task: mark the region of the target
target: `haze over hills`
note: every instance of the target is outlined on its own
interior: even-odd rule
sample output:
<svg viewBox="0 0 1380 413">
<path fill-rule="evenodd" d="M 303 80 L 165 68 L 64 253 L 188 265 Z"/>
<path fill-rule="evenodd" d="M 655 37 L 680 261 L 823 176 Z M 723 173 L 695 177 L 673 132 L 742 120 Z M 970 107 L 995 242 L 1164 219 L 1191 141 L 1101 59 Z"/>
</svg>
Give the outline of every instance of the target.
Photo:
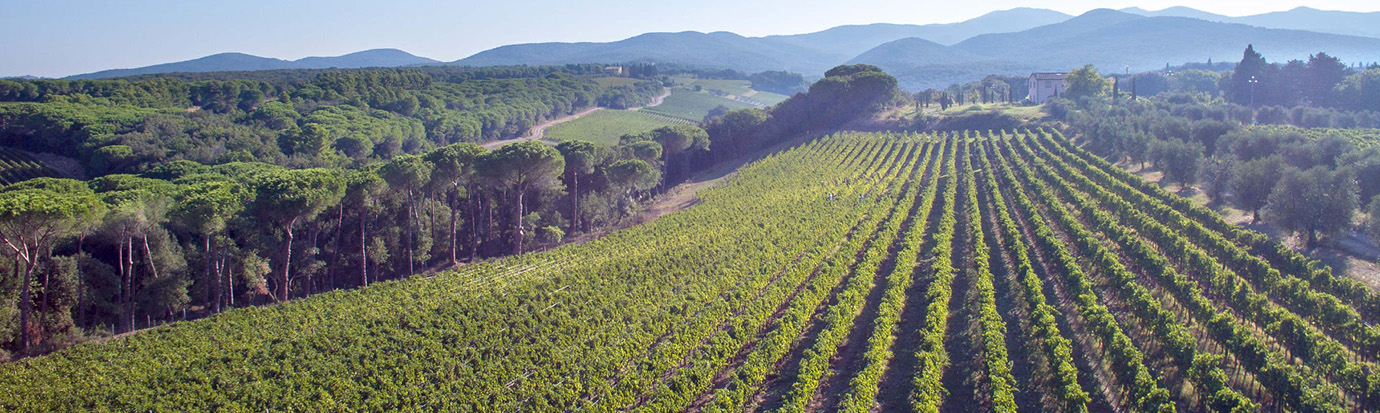
<svg viewBox="0 0 1380 413">
<path fill-rule="evenodd" d="M 191 60 L 129 69 L 116 69 L 78 75 L 68 77 L 74 79 L 85 79 L 108 78 L 165 73 L 268 70 L 291 69 L 363 68 L 368 67 L 393 67 L 440 63 L 435 60 L 418 56 L 396 49 L 373 49 L 332 57 L 308 57 L 296 60 L 287 60 L 262 57 L 241 53 L 222 53 Z"/>
<path fill-rule="evenodd" d="M 1027 8 L 1017 8 L 1008 10 L 996 11 L 962 22 L 943 24 L 913 25 L 895 24 L 847 25 L 812 33 L 768 36 L 762 39 L 797 45 L 848 58 L 852 58 L 865 51 L 885 43 L 899 39 L 915 37 L 944 45 L 951 45 L 980 34 L 1017 31 L 1065 21 L 1073 16 L 1051 10 Z"/>
<path fill-rule="evenodd" d="M 1268 28 L 1302 30 L 1326 33 L 1380 38 L 1380 12 L 1349 12 L 1320 10 L 1307 7 L 1300 7 L 1290 10 L 1238 17 L 1220 15 L 1185 7 L 1173 7 L 1157 11 L 1148 11 L 1143 9 L 1132 7 L 1120 11 L 1151 17 L 1186 17 L 1218 22 L 1244 24 Z"/>
<path fill-rule="evenodd" d="M 1092 11 L 1064 22 L 1013 33 L 979 35 L 944 49 L 929 47 L 919 50 L 908 44 L 887 44 L 861 55 L 851 62 L 874 64 L 897 76 L 905 88 L 914 90 L 973 80 L 988 74 L 1024 75 L 1034 71 L 1062 71 L 1092 62 L 1104 71 L 1117 72 L 1128 66 L 1133 71 L 1155 70 L 1169 64 L 1210 60 L 1238 61 L 1246 44 L 1252 44 L 1271 61 L 1306 59 L 1309 54 L 1323 52 L 1340 57 L 1347 62 L 1380 60 L 1380 39 L 1292 30 L 1270 29 L 1181 17 L 1147 17 L 1106 9 Z M 965 62 L 953 56 L 968 56 L 971 60 Z"/>
<path fill-rule="evenodd" d="M 963 22 L 925 25 L 881 24 L 841 26 L 818 32 L 793 35 L 780 35 L 752 38 L 726 32 L 703 33 L 699 32 L 649 33 L 618 41 L 601 43 L 585 42 L 570 43 L 556 42 L 509 45 L 487 50 L 451 63 L 465 66 L 532 65 L 578 63 L 610 63 L 643 61 L 732 68 L 745 71 L 788 70 L 815 75 L 884 43 L 903 38 L 919 37 L 943 44 L 952 44 L 976 35 L 1004 31 L 1017 31 L 1063 21 L 1071 16 L 1047 9 L 1017 8 L 992 12 Z M 130 69 L 110 70 L 74 76 L 70 78 L 106 78 L 161 73 L 341 67 L 401 66 L 440 63 L 433 60 L 407 55 L 393 61 L 381 59 L 364 64 L 353 62 L 349 55 L 332 58 L 309 58 L 291 61 L 233 53 L 225 53 L 187 61 Z M 334 63 L 322 62 L 318 59 L 339 59 Z M 407 54 L 402 51 L 387 49 L 392 52 Z"/>
<path fill-rule="evenodd" d="M 1006 31 L 1017 31 L 1063 21 L 1071 16 L 1050 10 L 1019 8 L 989 13 L 960 23 L 919 25 L 881 24 L 841 26 L 813 33 L 752 38 L 725 32 L 705 33 L 694 32 L 666 33 L 651 33 L 609 43 L 545 43 L 510 45 L 488 50 L 452 63 L 457 65 L 474 66 L 537 64 L 594 63 L 637 61 L 661 62 L 731 68 L 749 72 L 765 70 L 789 70 L 815 76 L 834 66 L 887 42 L 905 38 L 921 38 L 941 44 L 952 44 L 976 35 Z"/>
<path fill-rule="evenodd" d="M 1092 62 L 1105 71 L 1152 70 L 1171 63 L 1235 60 L 1247 44 L 1253 44 L 1272 61 L 1300 59 L 1321 51 L 1341 58 L 1347 63 L 1380 61 L 1380 13 L 1327 12 L 1307 8 L 1238 18 L 1217 15 L 1180 6 L 1158 11 L 1098 9 L 1073 17 L 1049 10 L 1024 8 L 994 12 L 960 23 L 921 25 L 880 24 L 841 26 L 813 33 L 759 37 L 747 37 L 728 32 L 648 33 L 613 42 L 538 43 L 501 46 L 446 64 L 466 66 L 541 65 L 576 63 L 655 62 L 753 72 L 784 69 L 815 77 L 839 63 L 866 63 L 880 66 L 900 79 L 903 87 L 913 90 L 975 80 L 989 74 L 1020 75 L 1035 71 L 1066 70 Z M 389 48 L 335 57 L 307 58 L 291 61 L 233 53 L 219 54 L 189 61 L 79 75 L 73 78 L 103 78 L 159 73 L 283 69 L 391 67 L 442 63 Z M 1283 29 L 1277 27 L 1313 27 L 1309 25 L 1363 32 L 1370 29 L 1375 38 L 1321 32 Z M 1228 21 L 1251 21 L 1263 27 Z"/>
</svg>

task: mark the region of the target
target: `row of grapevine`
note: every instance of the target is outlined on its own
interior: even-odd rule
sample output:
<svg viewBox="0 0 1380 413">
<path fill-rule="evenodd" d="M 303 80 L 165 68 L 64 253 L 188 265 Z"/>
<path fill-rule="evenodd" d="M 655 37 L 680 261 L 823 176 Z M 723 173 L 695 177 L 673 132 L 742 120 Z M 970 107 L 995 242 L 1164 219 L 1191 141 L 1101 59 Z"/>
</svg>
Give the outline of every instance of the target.
<svg viewBox="0 0 1380 413">
<path fill-rule="evenodd" d="M 56 171 L 26 153 L 11 148 L 0 148 L 0 184 L 8 184 L 22 181 L 38 177 L 55 177 L 59 175 Z"/>
<path fill-rule="evenodd" d="M 1057 321 L 1061 316 L 1058 309 L 1048 303 L 1045 296 L 1043 283 L 1035 272 L 1029 252 L 1016 221 L 1012 218 L 988 157 L 985 145 L 978 145 L 978 156 L 985 178 L 985 193 L 988 198 L 989 209 L 994 210 L 1004 246 L 1004 253 L 1012 263 L 1009 269 L 1017 280 L 1016 286 L 1010 290 L 1017 290 L 1029 322 L 1030 336 L 1036 339 L 1036 343 L 1043 352 L 1044 370 L 1041 374 L 1054 395 L 1055 399 L 1051 404 L 1059 411 L 1086 411 L 1089 395 L 1078 382 L 1078 371 L 1073 359 L 1072 341 L 1062 336 Z"/>
<path fill-rule="evenodd" d="M 705 410 L 720 411 L 735 411 L 748 404 L 748 397 L 760 390 L 768 376 L 775 372 L 780 358 L 789 350 L 795 339 L 806 329 L 823 307 L 831 292 L 836 291 L 846 282 L 844 277 L 857 278 L 857 274 L 852 274 L 848 271 L 865 251 L 866 242 L 874 236 L 883 218 L 893 213 L 900 206 L 894 202 L 877 202 L 867 209 L 866 221 L 840 245 L 837 252 L 827 261 L 816 268 L 818 283 L 803 291 L 786 309 L 767 334 L 755 346 L 730 381 L 715 389 L 712 395 L 712 405 L 705 406 Z M 924 163 L 915 171 L 923 171 L 937 145 L 927 144 L 923 155 Z M 900 200 L 894 192 L 882 195 L 890 199 Z"/>
<path fill-rule="evenodd" d="M 1106 306 L 1100 303 L 1098 295 L 1092 290 L 1092 284 L 1073 254 L 1066 248 L 1032 200 L 1025 195 L 1024 184 L 1016 179 L 1012 167 L 1008 165 L 1004 156 L 999 156 L 997 162 L 1004 181 L 1012 188 L 1013 200 L 1024 221 L 1034 227 L 1035 244 L 1051 262 L 1055 273 L 1060 274 L 1065 288 L 1071 292 L 1080 315 L 1096 334 L 1106 351 L 1120 385 L 1137 409 L 1148 411 L 1175 410 L 1170 394 L 1144 364 L 1143 354 L 1132 342 Z M 1047 204 L 1049 208 L 1058 204 Z"/>
<path fill-rule="evenodd" d="M 925 295 L 927 305 L 923 327 L 920 332 L 920 344 L 916 354 L 916 370 L 913 374 L 913 405 L 915 411 L 937 411 L 948 393 L 943 387 L 942 378 L 951 361 L 944 342 L 947 332 L 950 301 L 952 297 L 952 288 L 956 270 L 952 259 L 954 234 L 957 221 L 955 217 L 957 186 L 955 178 L 957 173 L 956 156 L 950 156 L 945 160 L 948 172 L 945 176 L 943 200 L 944 207 L 937 223 L 938 227 L 932 238 L 932 248 L 929 255 L 932 261 L 930 265 L 929 285 Z"/>
<path fill-rule="evenodd" d="M 1164 223 L 1172 230 L 1181 233 L 1183 237 L 1238 273 L 1245 275 L 1254 287 L 1294 310 L 1308 316 L 1309 320 L 1343 341 L 1352 343 L 1356 351 L 1368 354 L 1380 353 L 1380 327 L 1367 325 L 1358 312 L 1331 294 L 1312 289 L 1309 283 L 1290 274 L 1275 270 L 1265 259 L 1252 255 L 1239 245 L 1228 240 L 1219 233 L 1209 230 L 1199 222 L 1188 219 L 1177 211 L 1140 193 L 1081 162 L 1073 161 L 1076 172 L 1059 159 L 1073 159 L 1059 146 L 1047 142 L 1050 138 L 1042 133 L 1039 141 L 1054 149 L 1053 155 L 1046 155 L 1051 162 L 1080 186 L 1092 190 L 1096 189 L 1115 188 L 1113 192 L 1102 197 L 1117 206 L 1116 211 L 1141 211 L 1149 219 Z M 1084 173 L 1095 178 L 1089 180 Z"/>
<path fill-rule="evenodd" d="M 969 242 L 972 247 L 972 264 L 975 269 L 976 277 L 974 283 L 979 303 L 979 322 L 982 333 L 982 350 L 985 382 L 988 388 L 987 395 L 991 404 L 989 409 L 1000 412 L 1014 412 L 1017 408 L 1014 395 L 1015 380 L 1011 372 L 1011 364 L 1006 347 L 1006 336 L 1005 321 L 997 309 L 994 277 L 990 265 L 992 257 L 983 231 L 984 225 L 979 206 L 973 167 L 963 168 L 962 177 L 967 199 L 965 209 L 969 232 Z"/>
<path fill-rule="evenodd" d="M 891 346 L 895 339 L 896 329 L 907 298 L 905 294 L 914 280 L 913 274 L 918 263 L 918 255 L 925 228 L 925 221 L 932 208 L 936 189 L 933 184 L 925 188 L 921 203 L 910 216 L 910 224 L 898 241 L 899 245 L 890 273 L 885 276 L 886 286 L 873 323 L 872 335 L 868 337 L 860 371 L 850 379 L 848 392 L 844 395 L 839 407 L 840 411 L 867 412 L 873 408 L 884 369 L 893 357 Z M 952 164 L 954 141 L 949 139 L 944 156 L 946 171 L 955 171 Z"/>
<path fill-rule="evenodd" d="M 1368 406 L 1377 402 L 1376 393 L 1380 384 L 1370 373 L 1376 369 L 1371 363 L 1353 361 L 1356 357 L 1342 344 L 1318 330 L 1314 325 L 1272 301 L 1264 294 L 1257 293 L 1241 274 L 1260 277 L 1261 273 L 1238 272 L 1214 259 L 1205 251 L 1163 223 L 1148 216 L 1144 211 L 1150 207 L 1135 207 L 1096 185 L 1083 185 L 1105 205 L 1113 205 L 1106 210 L 1116 211 L 1139 234 L 1156 245 L 1178 261 L 1180 270 L 1196 275 L 1202 288 L 1213 292 L 1249 322 L 1254 324 L 1291 351 L 1290 356 L 1301 358 L 1307 365 L 1317 369 Z M 1084 178 L 1081 174 L 1065 169 L 1049 172 L 1051 182 L 1067 185 L 1060 176 L 1067 176 L 1073 179 Z M 1164 258 L 1147 258 L 1153 267 L 1172 268 Z M 1051 156 L 1051 164 L 1062 166 L 1056 157 Z M 1310 293 L 1303 296 L 1317 298 L 1320 294 Z"/>
<path fill-rule="evenodd" d="M 818 322 L 825 326 L 798 362 L 798 373 L 783 401 L 782 411 L 804 411 L 819 389 L 819 385 L 830 373 L 830 361 L 853 327 L 866 298 L 868 288 L 872 281 L 872 275 L 876 273 L 890 246 L 896 238 L 913 202 L 919 201 L 920 205 L 931 204 L 933 200 L 934 186 L 939 164 L 927 157 L 925 178 L 929 183 L 925 185 L 923 199 L 915 200 L 921 189 L 919 185 L 912 185 L 905 198 L 912 199 L 887 218 L 877 236 L 872 240 L 852 269 L 853 274 L 844 290 L 840 292 L 835 305 L 830 307 Z M 939 158 L 944 159 L 948 157 L 935 145 L 931 145 L 931 151 L 939 153 Z"/>
<path fill-rule="evenodd" d="M 1173 194 L 1157 185 L 1142 180 L 1130 173 L 1073 145 L 1064 139 L 1055 139 L 1058 145 L 1075 154 L 1084 162 L 1094 167 L 1117 181 L 1116 187 L 1127 186 L 1164 205 L 1249 250 L 1251 254 L 1263 257 L 1282 272 L 1286 272 L 1308 282 L 1308 288 L 1332 294 L 1348 303 L 1372 324 L 1380 322 L 1380 293 L 1366 286 L 1358 280 L 1335 276 L 1329 267 L 1294 250 L 1267 235 L 1230 224 L 1220 215 L 1210 209 Z"/>
<path fill-rule="evenodd" d="M 0 411 L 128 410 L 789 411 L 793 412 L 906 410 L 1049 411 L 1337 411 L 1374 409 L 1380 399 L 1374 291 L 1357 289 L 1322 265 L 1121 171 L 1050 131 L 968 132 L 939 135 L 839 133 L 758 160 L 718 187 L 701 192 L 695 207 L 585 243 L 463 267 L 446 273 L 324 294 L 273 306 L 241 309 L 0 366 Z"/>
<path fill-rule="evenodd" d="M 1193 372 L 1190 376 L 1207 396 L 1209 406 L 1217 411 L 1254 411 L 1258 406 L 1235 390 L 1229 388 L 1219 365 L 1220 359 L 1213 355 L 1200 354 L 1192 334 L 1177 314 L 1164 308 L 1147 287 L 1138 283 L 1136 275 L 1120 262 L 1120 258 L 1102 243 L 1085 224 L 1073 216 L 1060 202 L 1043 181 L 1028 179 L 1027 183 L 1045 202 L 1055 219 L 1072 239 L 1072 243 L 1121 297 L 1141 324 L 1148 327 L 1180 369 Z M 1021 164 L 1024 178 L 1029 178 L 1032 168 L 1027 164 Z M 1111 235 L 1112 239 L 1123 240 L 1128 234 Z M 1085 216 L 1096 212 L 1086 209 L 1081 209 Z M 1099 229 L 1117 229 L 1112 227 L 1090 226 Z"/>
</svg>

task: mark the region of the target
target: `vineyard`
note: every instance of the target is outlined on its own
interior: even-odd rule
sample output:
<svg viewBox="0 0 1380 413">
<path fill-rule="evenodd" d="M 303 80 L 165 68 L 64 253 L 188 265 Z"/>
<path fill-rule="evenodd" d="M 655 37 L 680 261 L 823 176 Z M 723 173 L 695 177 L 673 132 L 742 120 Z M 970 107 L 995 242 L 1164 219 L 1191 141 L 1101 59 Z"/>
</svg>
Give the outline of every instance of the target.
<svg viewBox="0 0 1380 413">
<path fill-rule="evenodd" d="M 679 88 L 673 88 L 671 93 L 661 105 L 642 109 L 642 111 L 651 112 L 671 117 L 684 119 L 696 122 L 702 121 L 711 111 L 720 106 L 732 109 L 751 107 L 754 105 L 717 96 L 706 92 L 696 92 L 692 90 Z"/>
<path fill-rule="evenodd" d="M 37 177 L 57 177 L 58 173 L 33 157 L 23 152 L 8 148 L 0 148 L 0 185 L 13 183 Z"/>
<path fill-rule="evenodd" d="M 1276 125 L 1259 125 L 1251 127 L 1251 130 L 1282 135 L 1297 134 L 1308 140 L 1313 141 L 1329 138 L 1336 138 L 1362 148 L 1374 146 L 1380 146 L 1380 129 L 1358 128 L 1303 128 L 1294 126 Z"/>
<path fill-rule="evenodd" d="M 600 145 L 615 146 L 619 144 L 621 135 L 646 132 L 663 126 L 686 125 L 693 124 L 688 120 L 664 115 L 643 110 L 603 110 L 588 114 L 572 121 L 552 126 L 546 133 L 546 138 L 557 141 L 572 140 L 586 140 Z"/>
<path fill-rule="evenodd" d="M 704 191 L 697 206 L 592 241 L 465 267 L 443 274 L 324 294 L 271 307 L 247 308 L 0 366 L 0 411 L 166 410 L 731 411 L 1350 411 L 1379 409 L 1380 295 L 1261 234 L 1232 226 L 1218 215 L 1089 155 L 1052 130 L 938 135 L 839 134 L 757 161 L 720 187 Z"/>
</svg>

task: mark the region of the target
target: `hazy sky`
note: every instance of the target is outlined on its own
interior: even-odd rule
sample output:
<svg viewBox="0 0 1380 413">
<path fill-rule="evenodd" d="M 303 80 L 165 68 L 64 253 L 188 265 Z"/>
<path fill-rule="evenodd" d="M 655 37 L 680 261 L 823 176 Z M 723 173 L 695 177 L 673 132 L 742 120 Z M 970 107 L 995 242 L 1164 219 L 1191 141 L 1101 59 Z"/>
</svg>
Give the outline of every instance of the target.
<svg viewBox="0 0 1380 413">
<path fill-rule="evenodd" d="M 730 31 L 749 36 L 804 33 L 840 25 L 884 22 L 918 24 L 958 22 L 992 11 L 1020 7 L 1048 8 L 1075 15 L 1096 8 L 1140 7 L 1151 10 L 1181 5 L 1221 14 L 1236 16 L 1291 9 L 1304 3 L 1272 0 L 1185 1 L 998 0 L 994 1 L 838 0 L 535 0 L 441 2 L 424 0 L 364 1 L 350 0 L 0 0 L 0 76 L 63 76 L 114 68 L 129 68 L 190 59 L 221 52 L 239 52 L 291 60 L 307 56 L 332 56 L 373 48 L 396 48 L 437 60 L 452 61 L 499 45 L 548 41 L 612 41 L 651 31 Z M 1380 11 L 1377 0 L 1312 0 L 1305 4 L 1321 10 Z"/>
</svg>

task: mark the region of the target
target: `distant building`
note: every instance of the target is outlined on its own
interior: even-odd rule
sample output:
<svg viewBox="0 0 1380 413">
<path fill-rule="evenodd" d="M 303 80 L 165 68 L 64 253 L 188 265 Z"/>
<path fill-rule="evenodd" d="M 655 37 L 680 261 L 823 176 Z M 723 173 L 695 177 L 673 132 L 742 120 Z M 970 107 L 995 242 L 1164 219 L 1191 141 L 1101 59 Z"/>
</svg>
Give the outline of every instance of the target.
<svg viewBox="0 0 1380 413">
<path fill-rule="evenodd" d="M 1068 73 L 1033 73 L 1030 77 L 1028 83 L 1029 92 L 1028 97 L 1029 101 L 1036 104 L 1041 104 L 1046 102 L 1053 98 L 1058 97 L 1063 95 L 1068 85 L 1066 77 Z"/>
<path fill-rule="evenodd" d="M 621 66 L 607 66 L 603 69 L 606 74 L 617 76 L 622 76 L 624 73 L 624 68 Z"/>
</svg>

